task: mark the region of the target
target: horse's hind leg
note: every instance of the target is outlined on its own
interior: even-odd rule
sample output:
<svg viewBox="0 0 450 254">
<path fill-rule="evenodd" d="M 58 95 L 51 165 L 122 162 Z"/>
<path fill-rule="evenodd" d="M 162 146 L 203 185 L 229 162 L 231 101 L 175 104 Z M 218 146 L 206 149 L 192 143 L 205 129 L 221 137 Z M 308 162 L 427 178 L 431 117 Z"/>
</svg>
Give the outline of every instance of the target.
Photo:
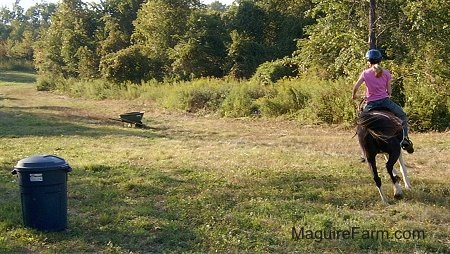
<svg viewBox="0 0 450 254">
<path fill-rule="evenodd" d="M 407 169 L 401 151 L 398 159 L 400 166 L 400 170 L 402 174 L 404 183 L 406 189 L 411 189 L 411 184 L 407 173 Z"/>
<path fill-rule="evenodd" d="M 382 182 L 381 184 L 381 179 L 378 175 L 376 164 L 376 162 L 375 155 L 369 155 L 371 156 L 366 156 L 366 159 L 368 163 L 370 169 L 373 175 L 373 178 L 375 182 L 377 187 L 383 203 L 388 204 L 387 199 L 382 189 L 381 188 Z"/>
<path fill-rule="evenodd" d="M 394 198 L 399 199 L 403 197 L 403 193 L 400 186 L 399 181 L 399 177 L 393 173 L 394 169 L 394 165 L 397 160 L 399 157 L 399 153 L 393 152 L 395 153 L 390 153 L 389 156 L 386 166 L 387 170 L 392 181 L 394 186 Z"/>
</svg>

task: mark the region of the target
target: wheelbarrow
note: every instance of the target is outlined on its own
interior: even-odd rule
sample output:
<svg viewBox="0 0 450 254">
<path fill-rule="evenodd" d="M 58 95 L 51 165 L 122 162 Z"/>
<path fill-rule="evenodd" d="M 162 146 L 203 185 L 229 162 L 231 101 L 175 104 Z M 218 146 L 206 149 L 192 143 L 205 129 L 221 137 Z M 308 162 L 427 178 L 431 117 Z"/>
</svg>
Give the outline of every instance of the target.
<svg viewBox="0 0 450 254">
<path fill-rule="evenodd" d="M 122 122 L 124 126 L 131 127 L 133 127 L 142 128 L 146 126 L 142 123 L 142 117 L 143 119 L 144 112 L 127 112 L 129 113 L 125 113 L 118 115 L 121 117 L 118 119 L 114 118 L 110 118 L 113 120 Z"/>
</svg>

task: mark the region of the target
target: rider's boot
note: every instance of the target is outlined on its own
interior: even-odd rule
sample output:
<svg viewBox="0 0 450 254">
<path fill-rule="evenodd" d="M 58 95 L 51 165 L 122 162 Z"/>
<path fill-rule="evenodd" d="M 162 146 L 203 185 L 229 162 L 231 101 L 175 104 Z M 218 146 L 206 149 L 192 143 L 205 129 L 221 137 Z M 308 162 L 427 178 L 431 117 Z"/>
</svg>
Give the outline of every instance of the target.
<svg viewBox="0 0 450 254">
<path fill-rule="evenodd" d="M 412 154 L 414 151 L 414 149 L 412 141 L 411 142 L 407 136 L 405 136 L 401 142 L 401 145 L 402 149 L 406 150 L 408 153 Z"/>
</svg>

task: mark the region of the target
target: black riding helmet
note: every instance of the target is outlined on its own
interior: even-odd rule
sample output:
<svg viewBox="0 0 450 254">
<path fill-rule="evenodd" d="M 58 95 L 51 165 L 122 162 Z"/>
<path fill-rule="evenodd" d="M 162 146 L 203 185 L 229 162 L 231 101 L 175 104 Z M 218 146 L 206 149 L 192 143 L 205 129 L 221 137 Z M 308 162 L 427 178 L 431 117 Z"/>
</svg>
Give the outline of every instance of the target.
<svg viewBox="0 0 450 254">
<path fill-rule="evenodd" d="M 381 59 L 382 59 L 382 55 L 380 51 L 376 49 L 372 49 L 368 51 L 367 52 L 365 56 L 366 60 L 371 64 L 375 64 L 380 63 Z"/>
</svg>

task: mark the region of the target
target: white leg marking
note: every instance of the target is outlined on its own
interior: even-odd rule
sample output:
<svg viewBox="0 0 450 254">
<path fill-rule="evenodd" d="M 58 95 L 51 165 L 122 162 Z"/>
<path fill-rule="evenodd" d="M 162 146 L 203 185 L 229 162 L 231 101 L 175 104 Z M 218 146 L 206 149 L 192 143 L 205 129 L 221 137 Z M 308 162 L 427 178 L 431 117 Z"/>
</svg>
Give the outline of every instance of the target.
<svg viewBox="0 0 450 254">
<path fill-rule="evenodd" d="M 388 204 L 387 199 L 382 189 L 380 188 L 378 188 L 379 193 L 381 197 L 382 201 L 384 204 Z"/>
<path fill-rule="evenodd" d="M 394 167 L 392 172 L 395 177 L 396 175 L 397 177 L 398 173 L 395 168 L 396 167 Z"/>
<path fill-rule="evenodd" d="M 400 165 L 400 170 L 402 174 L 406 190 L 407 189 L 411 189 L 411 185 L 407 172 L 407 168 L 405 164 L 403 157 L 401 152 L 398 160 Z"/>
<path fill-rule="evenodd" d="M 403 193 L 399 183 L 398 182 L 394 184 L 394 198 L 401 198 L 403 195 Z"/>
</svg>

